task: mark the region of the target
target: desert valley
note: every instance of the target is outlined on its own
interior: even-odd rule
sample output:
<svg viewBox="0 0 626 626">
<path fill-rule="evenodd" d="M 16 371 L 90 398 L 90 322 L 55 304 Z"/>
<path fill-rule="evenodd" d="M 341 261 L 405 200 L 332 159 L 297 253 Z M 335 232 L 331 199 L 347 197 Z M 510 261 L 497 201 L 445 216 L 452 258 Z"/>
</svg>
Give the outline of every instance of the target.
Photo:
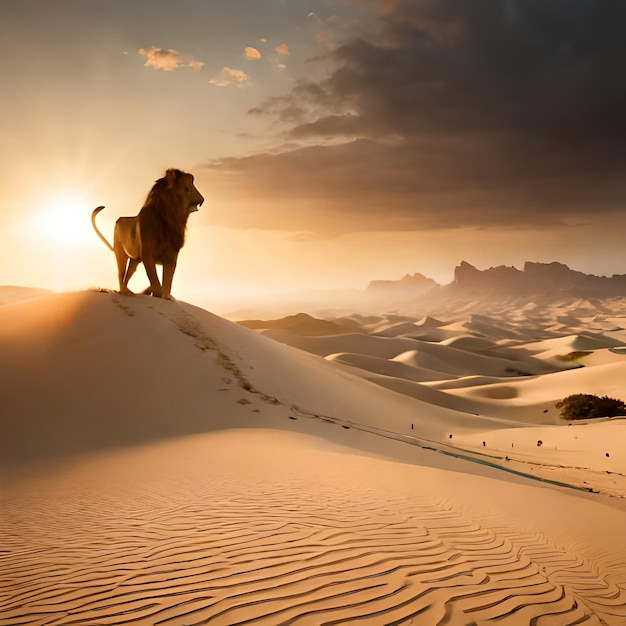
<svg viewBox="0 0 626 626">
<path fill-rule="evenodd" d="M 483 271 L 470 299 L 463 276 L 427 295 L 398 294 L 396 283 L 381 286 L 404 303 L 384 314 L 339 312 L 322 318 L 303 312 L 275 320 L 228 320 L 186 303 L 93 290 L 64 294 L 8 287 L 0 290 L 0 331 L 2 426 L 2 477 L 0 625 L 21 624 L 339 624 L 626 624 L 626 418 L 567 421 L 561 418 L 555 404 L 569 394 L 584 393 L 624 398 L 626 370 L 626 298 L 597 292 L 593 299 L 562 277 L 560 294 L 551 285 L 539 295 L 514 300 Z"/>
</svg>

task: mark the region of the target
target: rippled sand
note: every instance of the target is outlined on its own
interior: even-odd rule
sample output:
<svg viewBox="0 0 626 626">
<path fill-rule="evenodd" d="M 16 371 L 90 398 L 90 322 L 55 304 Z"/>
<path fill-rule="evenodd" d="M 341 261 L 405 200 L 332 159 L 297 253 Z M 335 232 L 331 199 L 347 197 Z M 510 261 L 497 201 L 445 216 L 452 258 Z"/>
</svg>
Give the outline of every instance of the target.
<svg viewBox="0 0 626 626">
<path fill-rule="evenodd" d="M 626 624 L 626 525 L 623 420 L 569 426 L 543 410 L 555 385 L 561 394 L 571 384 L 614 385 L 620 382 L 621 355 L 598 346 L 589 367 L 556 371 L 548 359 L 535 361 L 545 344 L 517 359 L 545 372 L 494 382 L 492 376 L 467 377 L 464 370 L 480 363 L 500 368 L 502 361 L 475 359 L 443 343 L 424 348 L 429 362 L 452 363 L 459 373 L 423 383 L 417 395 L 400 385 L 396 392 L 364 370 L 302 352 L 186 304 L 87 292 L 50 296 L 0 307 L 0 393 L 3 431 L 0 440 L 0 625 L 298 624 L 538 624 Z M 409 367 L 419 375 L 419 342 L 393 336 Z M 466 348 L 484 350 L 485 342 L 465 341 Z M 396 355 L 376 356 L 378 370 Z"/>
</svg>

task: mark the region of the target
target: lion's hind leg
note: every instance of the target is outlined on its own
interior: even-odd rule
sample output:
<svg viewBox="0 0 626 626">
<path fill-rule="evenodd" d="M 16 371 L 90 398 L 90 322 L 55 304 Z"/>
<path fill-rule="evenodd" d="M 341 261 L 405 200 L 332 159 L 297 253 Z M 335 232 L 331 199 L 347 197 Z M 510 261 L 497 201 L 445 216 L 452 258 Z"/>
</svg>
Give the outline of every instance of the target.
<svg viewBox="0 0 626 626">
<path fill-rule="evenodd" d="M 137 217 L 120 217 L 116 222 L 114 233 L 114 243 L 113 245 L 117 263 L 120 293 L 132 294 L 133 293 L 128 287 L 128 282 L 135 272 L 139 263 L 142 261 L 142 249 L 139 225 L 139 221 Z"/>
<path fill-rule="evenodd" d="M 136 271 L 139 264 L 141 262 L 140 259 L 134 258 L 130 258 L 126 267 L 123 278 L 122 283 L 124 287 L 124 293 L 132 294 L 133 293 L 128 287 L 128 283 Z"/>
<path fill-rule="evenodd" d="M 127 287 L 129 279 L 136 270 L 139 260 L 129 258 L 122 246 L 115 245 L 115 249 L 114 250 L 116 258 L 118 270 L 119 289 L 120 293 L 132 294 L 133 292 Z"/>
</svg>

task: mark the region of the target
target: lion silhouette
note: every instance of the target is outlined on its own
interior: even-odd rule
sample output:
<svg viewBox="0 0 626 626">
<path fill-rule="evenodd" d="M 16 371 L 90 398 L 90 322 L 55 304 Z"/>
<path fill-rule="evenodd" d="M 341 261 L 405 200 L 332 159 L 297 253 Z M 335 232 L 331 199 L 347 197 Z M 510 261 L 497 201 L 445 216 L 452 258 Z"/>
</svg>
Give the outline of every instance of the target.
<svg viewBox="0 0 626 626">
<path fill-rule="evenodd" d="M 112 246 L 96 226 L 96 216 L 105 206 L 99 206 L 92 213 L 92 225 L 99 237 L 116 255 L 120 293 L 133 294 L 128 287 L 128 282 L 142 261 L 151 285 L 142 293 L 164 298 L 171 299 L 171 288 L 179 252 L 184 245 L 187 222 L 190 214 L 203 204 L 204 199 L 194 184 L 194 177 L 190 174 L 177 169 L 168 169 L 164 177 L 157 180 L 150 191 L 142 208 L 136 217 L 120 217 L 116 222 Z M 162 285 L 159 280 L 156 269 L 156 263 L 163 266 Z"/>
</svg>

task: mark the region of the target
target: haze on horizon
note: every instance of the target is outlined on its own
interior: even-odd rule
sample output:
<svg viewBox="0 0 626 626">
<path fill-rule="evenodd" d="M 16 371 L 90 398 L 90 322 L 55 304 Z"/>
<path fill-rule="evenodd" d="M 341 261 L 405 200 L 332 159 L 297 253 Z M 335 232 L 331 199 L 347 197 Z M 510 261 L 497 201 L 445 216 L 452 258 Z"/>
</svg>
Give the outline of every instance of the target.
<svg viewBox="0 0 626 626">
<path fill-rule="evenodd" d="M 103 230 L 111 234 L 116 217 L 137 213 L 153 181 L 171 166 L 191 171 L 207 202 L 191 218 L 174 285 L 174 295 L 198 304 L 309 288 L 364 287 L 372 279 L 393 279 L 417 271 L 445 284 L 461 259 L 480 267 L 559 261 L 581 271 L 603 275 L 625 273 L 626 111 L 626 5 L 618 0 L 221 0 L 210 1 L 110 0 L 0 0 L 0 63 L 4 80 L 0 124 L 3 146 L 0 171 L 0 283 L 66 289 L 116 286 L 115 261 L 91 230 L 91 209 L 104 203 Z"/>
</svg>

